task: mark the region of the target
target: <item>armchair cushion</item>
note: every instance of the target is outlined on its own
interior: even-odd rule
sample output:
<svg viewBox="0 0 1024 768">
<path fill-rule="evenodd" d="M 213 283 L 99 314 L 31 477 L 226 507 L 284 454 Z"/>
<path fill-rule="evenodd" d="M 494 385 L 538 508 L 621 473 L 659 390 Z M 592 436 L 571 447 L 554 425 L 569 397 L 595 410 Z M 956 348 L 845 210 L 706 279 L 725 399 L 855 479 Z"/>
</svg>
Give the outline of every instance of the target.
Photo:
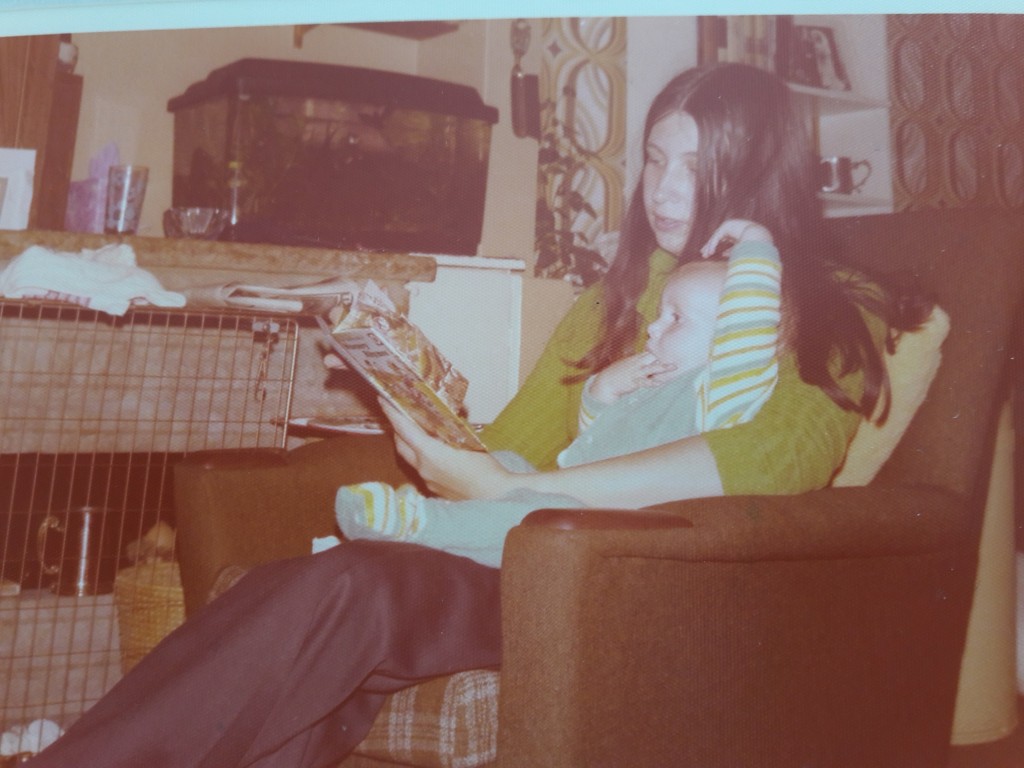
<svg viewBox="0 0 1024 768">
<path fill-rule="evenodd" d="M 490 764 L 496 759 L 497 746 L 499 673 L 487 670 L 473 670 L 435 679 L 397 692 L 388 698 L 368 735 L 354 752 L 358 755 L 425 768 L 473 768 Z"/>
<path fill-rule="evenodd" d="M 941 362 L 941 347 L 949 331 L 949 317 L 941 308 L 936 307 L 922 328 L 905 334 L 898 340 L 895 352 L 886 356 L 886 365 L 891 387 L 888 418 L 881 424 L 865 421 L 860 424 L 847 452 L 842 466 L 832 482 L 832 486 L 856 486 L 870 483 L 892 453 L 927 394 Z"/>
</svg>

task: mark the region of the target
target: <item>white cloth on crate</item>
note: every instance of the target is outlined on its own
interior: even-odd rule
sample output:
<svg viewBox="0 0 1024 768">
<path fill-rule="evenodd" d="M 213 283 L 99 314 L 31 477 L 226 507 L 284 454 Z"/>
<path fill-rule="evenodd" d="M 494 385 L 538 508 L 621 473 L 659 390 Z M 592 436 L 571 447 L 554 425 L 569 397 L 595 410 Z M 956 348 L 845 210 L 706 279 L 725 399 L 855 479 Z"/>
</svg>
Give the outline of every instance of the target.
<svg viewBox="0 0 1024 768">
<path fill-rule="evenodd" d="M 184 307 L 187 300 L 183 294 L 164 289 L 155 276 L 137 265 L 134 251 L 128 244 L 112 244 L 93 250 L 86 249 L 78 253 L 59 252 L 40 246 L 31 246 L 9 263 L 0 274 L 0 296 L 18 299 L 41 299 L 68 302 L 114 315 L 123 315 L 131 305 L 152 305 L 160 307 Z"/>
</svg>

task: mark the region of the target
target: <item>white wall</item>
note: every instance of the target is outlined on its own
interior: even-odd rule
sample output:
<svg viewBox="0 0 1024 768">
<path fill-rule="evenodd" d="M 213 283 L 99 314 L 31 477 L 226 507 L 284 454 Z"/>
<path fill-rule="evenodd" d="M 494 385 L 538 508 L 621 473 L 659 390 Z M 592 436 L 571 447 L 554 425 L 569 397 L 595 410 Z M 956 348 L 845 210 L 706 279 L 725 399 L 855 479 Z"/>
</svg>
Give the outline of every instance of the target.
<svg viewBox="0 0 1024 768">
<path fill-rule="evenodd" d="M 492 129 L 490 162 L 482 238 L 478 253 L 483 256 L 520 258 L 528 262 L 528 272 L 532 272 L 536 189 L 537 141 L 531 138 L 516 138 L 512 131 L 510 119 L 510 76 L 514 61 L 510 43 L 511 20 L 507 19 L 463 22 L 458 32 L 423 42 L 419 47 L 418 74 L 461 83 L 477 89 L 485 103 L 498 108 L 500 122 Z M 539 23 L 533 22 L 532 42 L 522 64 L 526 73 L 537 73 L 539 64 Z"/>
</svg>

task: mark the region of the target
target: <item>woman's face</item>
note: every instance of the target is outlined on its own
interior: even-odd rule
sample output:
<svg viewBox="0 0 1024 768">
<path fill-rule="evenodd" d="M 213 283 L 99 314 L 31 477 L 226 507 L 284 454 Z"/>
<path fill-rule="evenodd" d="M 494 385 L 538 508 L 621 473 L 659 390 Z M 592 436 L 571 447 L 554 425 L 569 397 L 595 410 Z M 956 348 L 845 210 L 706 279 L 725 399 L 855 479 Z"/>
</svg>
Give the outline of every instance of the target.
<svg viewBox="0 0 1024 768">
<path fill-rule="evenodd" d="M 698 128 L 695 120 L 686 112 L 673 112 L 662 118 L 653 126 L 645 148 L 645 161 L 642 180 L 644 205 L 648 221 L 661 248 L 678 256 L 686 244 L 692 225 L 695 195 L 698 141 Z"/>
</svg>

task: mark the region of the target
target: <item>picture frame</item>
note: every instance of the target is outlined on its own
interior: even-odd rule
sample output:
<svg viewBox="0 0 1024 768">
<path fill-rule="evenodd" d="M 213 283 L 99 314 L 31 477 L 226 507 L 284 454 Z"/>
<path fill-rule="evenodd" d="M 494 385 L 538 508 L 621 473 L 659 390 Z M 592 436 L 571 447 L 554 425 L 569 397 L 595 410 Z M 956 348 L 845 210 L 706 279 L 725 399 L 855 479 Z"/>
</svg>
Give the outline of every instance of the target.
<svg viewBox="0 0 1024 768">
<path fill-rule="evenodd" d="M 0 147 L 0 230 L 27 230 L 33 192 L 34 170 L 37 150 L 28 149 Z"/>
<path fill-rule="evenodd" d="M 838 50 L 834 29 L 826 26 L 808 26 L 794 25 L 790 31 L 788 67 L 784 75 L 790 82 L 828 90 L 849 91 L 851 86 Z"/>
</svg>

